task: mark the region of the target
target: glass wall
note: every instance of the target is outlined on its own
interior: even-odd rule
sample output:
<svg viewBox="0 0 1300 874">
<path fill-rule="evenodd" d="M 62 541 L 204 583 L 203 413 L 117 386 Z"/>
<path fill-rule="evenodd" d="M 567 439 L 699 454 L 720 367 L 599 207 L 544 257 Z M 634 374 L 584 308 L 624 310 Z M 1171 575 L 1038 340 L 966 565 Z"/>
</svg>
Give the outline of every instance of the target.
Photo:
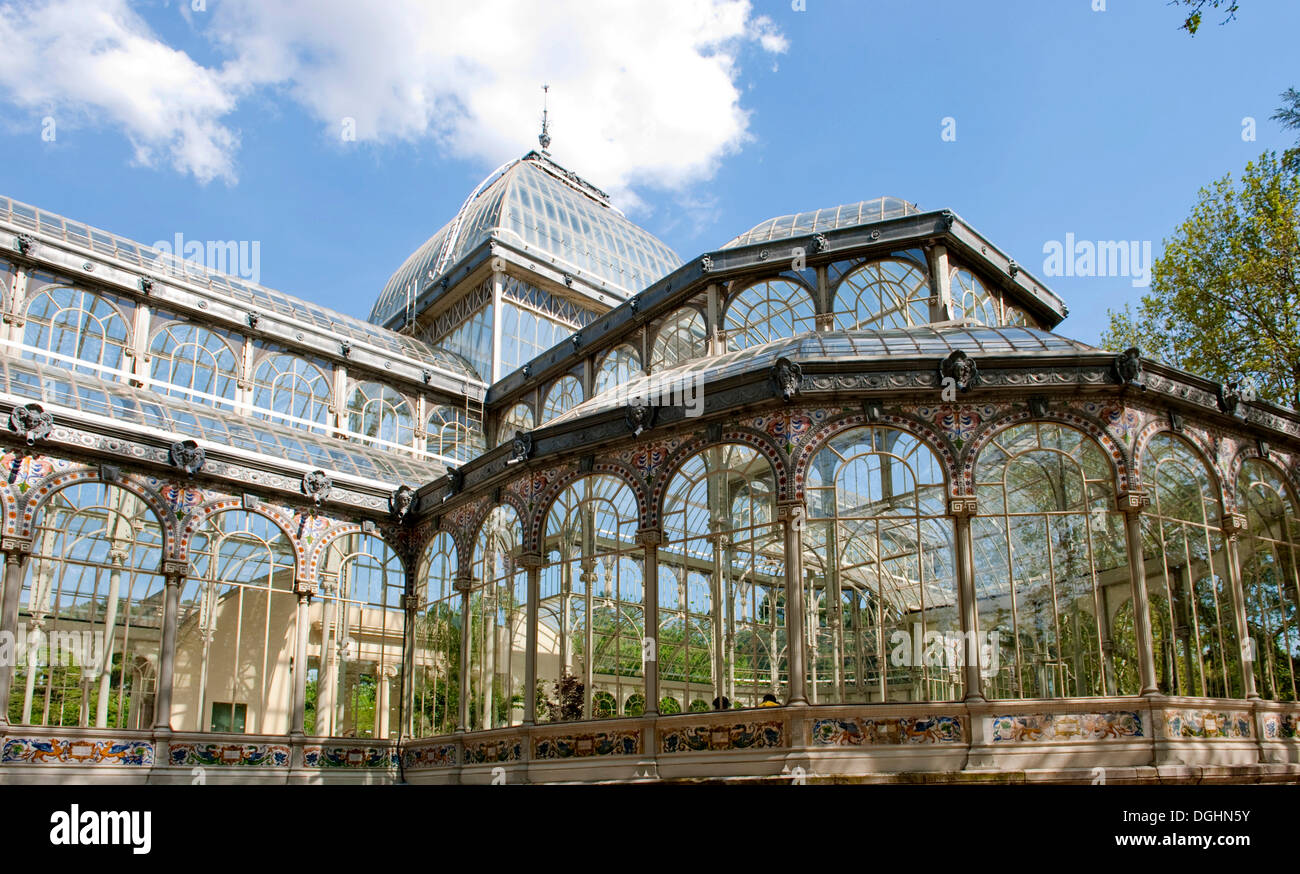
<svg viewBox="0 0 1300 874">
<path fill-rule="evenodd" d="M 576 406 L 583 401 L 582 384 L 574 375 L 565 375 L 556 380 L 547 390 L 543 400 L 540 424 L 544 424 Z"/>
<path fill-rule="evenodd" d="M 802 285 L 789 280 L 782 279 L 757 283 L 741 290 L 729 299 L 724 322 L 728 350 L 733 351 L 816 330 L 815 309 L 812 296 Z"/>
<path fill-rule="evenodd" d="M 259 361 L 253 371 L 252 401 L 254 414 L 272 421 L 278 421 L 323 433 L 329 422 L 329 405 L 331 397 L 331 369 L 323 362 L 314 363 L 296 355 L 272 351 Z"/>
<path fill-rule="evenodd" d="M 192 537 L 190 548 L 191 571 L 181 592 L 173 698 L 173 725 L 177 730 L 287 734 L 290 728 L 292 689 L 291 659 L 294 652 L 297 596 L 292 592 L 295 567 L 294 548 L 285 533 L 267 517 L 243 510 L 229 510 L 207 517 Z"/>
<path fill-rule="evenodd" d="M 320 594 L 311 603 L 313 652 L 308 657 L 306 733 L 325 736 L 395 738 L 399 726 L 400 678 L 404 647 L 405 615 L 402 602 L 406 582 L 400 558 L 383 540 L 373 535 L 352 533 L 334 539 L 326 549 L 319 566 Z"/>
<path fill-rule="evenodd" d="M 1157 678 L 1160 690 L 1166 694 L 1224 697 L 1240 696 L 1242 692 L 1241 662 L 1221 526 L 1221 508 L 1208 468 L 1190 444 L 1171 433 L 1159 433 L 1148 442 L 1142 457 L 1143 485 L 1152 502 L 1143 516 L 1143 547 L 1153 631 Z"/>
<path fill-rule="evenodd" d="M 348 430 L 353 434 L 387 448 L 409 447 L 413 438 L 413 419 L 410 406 L 404 396 L 384 384 L 372 382 L 361 382 L 354 386 L 347 407 Z"/>
<path fill-rule="evenodd" d="M 526 432 L 534 429 L 534 419 L 532 410 L 527 403 L 517 403 L 508 410 L 503 416 L 498 431 L 498 445 L 511 441 L 518 432 Z"/>
<path fill-rule="evenodd" d="M 504 505 L 494 508 L 481 527 L 475 546 L 473 565 L 473 582 L 469 600 L 469 730 L 520 724 L 523 718 L 525 704 L 527 572 L 519 563 L 522 530 L 518 515 L 512 507 Z"/>
<path fill-rule="evenodd" d="M 176 322 L 158 329 L 150 343 L 150 385 L 153 390 L 182 396 L 195 403 L 210 405 L 226 402 L 225 406 L 234 406 L 244 340 L 234 336 L 227 337 L 216 331 L 192 323 Z"/>
<path fill-rule="evenodd" d="M 1296 665 L 1300 660 L 1300 631 L 1297 627 L 1297 608 L 1300 603 L 1300 561 L 1300 522 L 1292 494 L 1279 470 L 1270 463 L 1257 459 L 1248 459 L 1243 464 L 1236 484 L 1238 506 L 1247 518 L 1247 530 L 1240 540 L 1239 553 L 1249 635 L 1248 649 L 1253 658 L 1257 691 L 1266 700 L 1297 701 Z"/>
<path fill-rule="evenodd" d="M 925 325 L 931 321 L 930 312 L 931 289 L 924 258 L 896 257 L 865 263 L 849 271 L 835 286 L 834 299 L 835 326 L 842 330 L 866 328 L 879 329 L 903 328 Z"/>
<path fill-rule="evenodd" d="M 788 658 L 786 637 L 784 540 L 780 525 L 774 524 L 776 488 L 771 464 L 755 450 L 742 444 L 708 447 L 685 461 L 666 486 L 663 513 L 664 544 L 659 549 L 659 635 L 657 646 L 663 712 L 757 706 L 767 693 L 784 702 L 788 683 Z"/>
<path fill-rule="evenodd" d="M 540 589 L 537 665 L 538 721 L 548 722 L 641 715 L 645 705 L 643 661 L 644 616 L 643 549 L 637 545 L 638 509 L 634 493 L 621 479 L 595 474 L 570 485 L 552 504 L 545 521 Z"/>
<path fill-rule="evenodd" d="M 651 371 L 674 367 L 689 360 L 704 356 L 706 348 L 706 326 L 703 314 L 692 307 L 685 307 L 667 316 L 658 328 L 652 348 L 651 359 Z"/>
<path fill-rule="evenodd" d="M 641 355 L 631 344 L 622 344 L 609 351 L 602 359 L 595 376 L 593 396 L 598 395 L 609 389 L 626 383 L 642 373 Z"/>
<path fill-rule="evenodd" d="M 126 300 L 67 287 L 46 287 L 29 297 L 23 336 L 23 356 L 88 373 L 98 373 L 100 367 L 126 371 L 130 365 L 125 360 L 125 351 L 129 347 L 131 308 Z M 37 273 L 29 279 L 29 288 L 38 288 L 44 282 L 54 282 L 54 277 Z M 78 361 L 92 366 L 80 366 Z"/>
<path fill-rule="evenodd" d="M 808 518 L 802 537 L 807 585 L 805 599 L 809 651 L 807 691 L 811 703 L 858 703 L 888 701 L 941 701 L 961 698 L 964 648 L 957 600 L 952 521 L 947 517 L 945 473 L 940 458 L 915 436 L 897 429 L 868 427 L 849 430 L 833 436 L 809 463 L 806 489 Z"/>
<path fill-rule="evenodd" d="M 450 734 L 455 730 L 459 717 L 462 621 L 461 596 L 454 588 L 456 573 L 456 550 L 450 533 L 440 532 L 423 552 L 417 571 L 417 580 L 423 606 L 417 617 L 414 630 L 414 674 L 412 684 L 412 736 L 419 737 Z"/>
<path fill-rule="evenodd" d="M 997 698 L 1045 698 L 1137 693 L 1137 659 L 1124 521 L 1117 508 L 1113 470 L 1107 455 L 1090 437 L 1075 429 L 1052 423 L 1026 423 L 1000 431 L 981 452 L 974 472 L 979 514 L 971 523 L 981 644 L 989 649 L 990 663 L 985 666 L 985 695 Z"/>
<path fill-rule="evenodd" d="M 163 593 L 161 529 L 157 519 L 141 499 L 125 489 L 98 483 L 80 483 L 53 493 L 39 513 L 20 601 L 15 655 L 17 663 L 7 710 L 10 723 L 144 729 L 152 727 L 160 642 Z"/>
</svg>

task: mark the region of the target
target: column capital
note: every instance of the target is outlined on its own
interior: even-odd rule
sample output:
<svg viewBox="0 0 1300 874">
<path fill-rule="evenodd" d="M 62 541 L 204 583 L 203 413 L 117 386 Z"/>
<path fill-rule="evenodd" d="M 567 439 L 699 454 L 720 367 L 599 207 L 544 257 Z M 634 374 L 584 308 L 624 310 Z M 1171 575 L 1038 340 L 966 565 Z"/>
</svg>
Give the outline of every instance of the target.
<svg viewBox="0 0 1300 874">
<path fill-rule="evenodd" d="M 318 593 L 319 589 L 319 582 L 315 580 L 308 580 L 301 578 L 295 578 L 293 591 L 301 597 L 305 596 L 309 597 Z"/>
<path fill-rule="evenodd" d="M 1221 527 L 1224 534 L 1230 536 L 1235 536 L 1243 533 L 1248 530 L 1248 519 L 1245 514 L 1237 513 L 1226 513 L 1222 518 L 1222 522 Z"/>
<path fill-rule="evenodd" d="M 1150 496 L 1140 491 L 1130 491 L 1117 496 L 1117 510 L 1127 514 L 1136 514 L 1141 512 L 1150 505 Z"/>
<path fill-rule="evenodd" d="M 0 539 L 0 551 L 4 552 L 9 562 L 20 562 L 24 557 L 30 554 L 32 547 L 32 542 L 30 538 L 8 536 Z"/>
<path fill-rule="evenodd" d="M 807 518 L 807 512 L 805 502 L 801 500 L 784 500 L 777 503 L 777 520 L 783 522 L 790 522 L 801 521 Z"/>
<path fill-rule="evenodd" d="M 403 596 L 403 608 L 408 612 L 413 612 L 417 613 L 423 611 L 425 607 L 423 597 L 417 594 L 408 594 Z"/>
<path fill-rule="evenodd" d="M 949 504 L 948 514 L 955 517 L 969 517 L 978 514 L 978 499 L 974 496 L 968 495 L 964 496 L 950 497 Z"/>
<path fill-rule="evenodd" d="M 657 546 L 663 543 L 663 532 L 661 528 L 656 527 L 640 528 L 636 533 L 635 538 L 638 545 L 649 547 Z"/>
<path fill-rule="evenodd" d="M 534 552 L 522 552 L 516 558 L 516 563 L 521 567 L 526 569 L 539 568 L 544 564 L 544 558 L 540 553 Z"/>
<path fill-rule="evenodd" d="M 167 585 L 178 585 L 184 577 L 188 575 L 189 571 L 189 564 L 185 561 L 163 560 L 161 567 L 161 571 L 166 581 Z"/>
<path fill-rule="evenodd" d="M 467 594 L 471 589 L 473 585 L 473 575 L 467 570 L 458 570 L 454 578 L 453 585 L 454 590 L 463 594 Z"/>
</svg>

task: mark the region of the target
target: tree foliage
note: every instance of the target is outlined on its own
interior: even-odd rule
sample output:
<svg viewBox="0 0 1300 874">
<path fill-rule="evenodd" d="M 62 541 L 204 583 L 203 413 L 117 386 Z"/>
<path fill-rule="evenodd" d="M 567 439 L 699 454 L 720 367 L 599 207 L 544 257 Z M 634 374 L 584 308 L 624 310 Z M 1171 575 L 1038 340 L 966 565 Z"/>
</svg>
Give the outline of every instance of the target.
<svg viewBox="0 0 1300 874">
<path fill-rule="evenodd" d="M 1295 88 L 1289 88 L 1281 94 L 1283 104 L 1270 119 L 1280 122 L 1283 128 L 1300 132 L 1300 92 Z M 1283 163 L 1286 170 L 1294 174 L 1300 172 L 1300 140 L 1297 146 L 1284 152 Z"/>
<path fill-rule="evenodd" d="M 1172 0 L 1172 5 L 1180 5 L 1189 10 L 1181 28 L 1185 30 L 1191 35 L 1195 35 L 1202 21 L 1202 9 L 1208 8 L 1214 10 L 1224 9 L 1225 18 L 1219 23 L 1224 24 L 1235 19 L 1239 6 L 1237 0 Z"/>
<path fill-rule="evenodd" d="M 1286 171 L 1274 152 L 1268 152 L 1246 166 L 1239 185 L 1234 186 L 1230 173 L 1201 192 L 1191 215 L 1165 244 L 1163 254 L 1154 264 L 1150 291 L 1142 297 L 1135 315 L 1126 304 L 1122 312 L 1109 312 L 1110 322 L 1101 344 L 1116 351 L 1135 345 L 1148 357 L 1225 383 L 1245 375 L 1253 381 L 1259 398 L 1300 409 L 1300 175 Z"/>
</svg>

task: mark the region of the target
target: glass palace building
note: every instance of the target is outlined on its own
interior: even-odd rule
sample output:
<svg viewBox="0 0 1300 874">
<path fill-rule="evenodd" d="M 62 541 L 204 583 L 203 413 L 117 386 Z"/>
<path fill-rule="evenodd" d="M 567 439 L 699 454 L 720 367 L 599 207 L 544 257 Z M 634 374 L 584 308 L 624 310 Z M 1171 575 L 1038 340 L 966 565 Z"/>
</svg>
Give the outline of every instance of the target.
<svg viewBox="0 0 1300 874">
<path fill-rule="evenodd" d="M 456 215 L 395 271 L 364 322 L 15 201 L 0 197 L 0 395 L 4 571 L 0 639 L 0 782 L 191 782 L 198 767 L 208 782 L 515 782 L 727 779 L 1091 781 L 1100 766 L 1110 781 L 1299 781 L 1300 415 L 1129 351 L 1118 355 L 1054 333 L 1068 311 L 1057 296 L 955 214 L 888 197 L 772 219 L 687 262 L 614 209 L 606 195 L 541 152 L 531 152 L 487 177 Z"/>
</svg>

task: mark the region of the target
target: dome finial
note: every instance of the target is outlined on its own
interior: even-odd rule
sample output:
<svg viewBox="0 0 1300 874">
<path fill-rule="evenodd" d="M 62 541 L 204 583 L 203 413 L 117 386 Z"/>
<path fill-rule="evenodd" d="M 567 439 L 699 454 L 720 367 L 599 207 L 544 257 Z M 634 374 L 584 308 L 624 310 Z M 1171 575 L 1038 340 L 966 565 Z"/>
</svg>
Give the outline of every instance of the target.
<svg viewBox="0 0 1300 874">
<path fill-rule="evenodd" d="M 546 153 L 551 143 L 551 138 L 548 131 L 547 95 L 549 91 L 549 84 L 543 84 L 544 98 L 544 105 L 541 132 L 538 138 L 539 143 L 543 152 Z"/>
</svg>

